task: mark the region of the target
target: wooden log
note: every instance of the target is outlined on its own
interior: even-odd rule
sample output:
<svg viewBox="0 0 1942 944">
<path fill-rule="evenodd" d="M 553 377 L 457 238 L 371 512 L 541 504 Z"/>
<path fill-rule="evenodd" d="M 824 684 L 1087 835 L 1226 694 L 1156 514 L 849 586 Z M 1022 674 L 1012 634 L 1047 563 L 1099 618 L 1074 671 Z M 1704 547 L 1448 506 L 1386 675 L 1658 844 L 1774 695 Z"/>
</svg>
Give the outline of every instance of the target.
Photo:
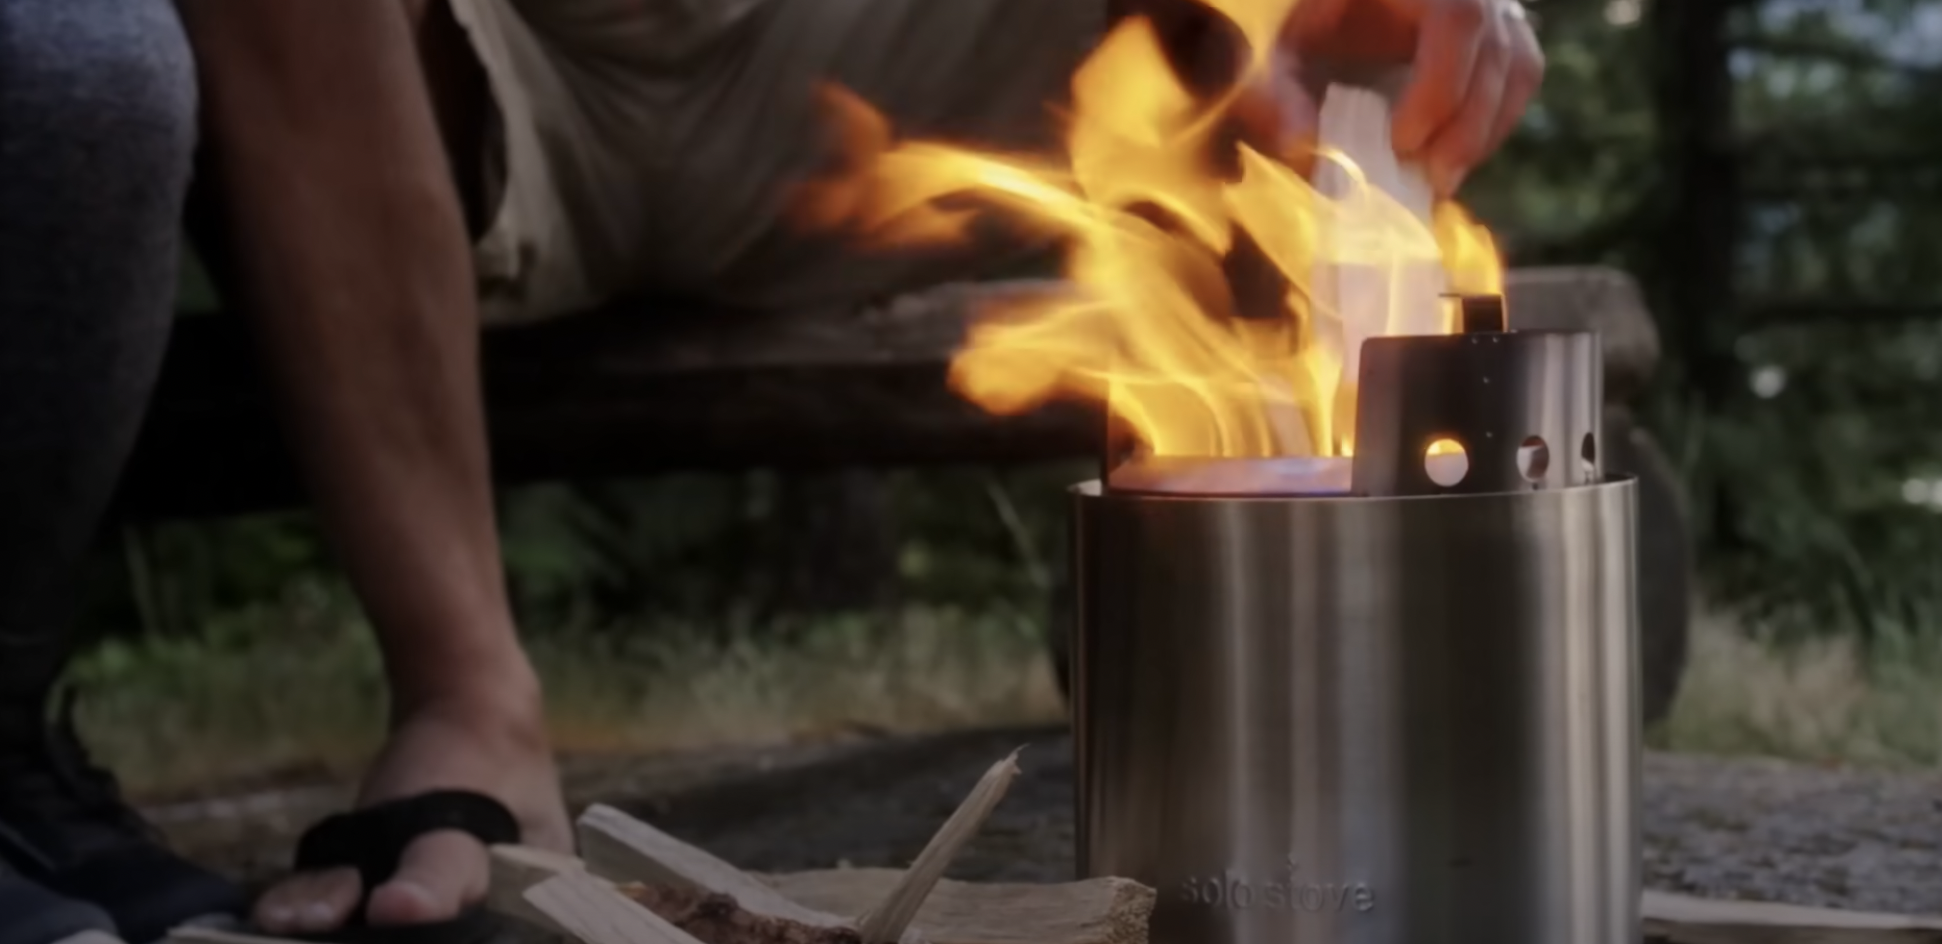
<svg viewBox="0 0 1942 944">
<path fill-rule="evenodd" d="M 914 927 L 929 944 L 1139 944 L 1147 939 L 1147 925 L 1157 896 L 1154 890 L 1128 878 L 1104 878 L 1053 884 L 1017 883 L 973 883 L 946 879 L 939 882 L 917 911 Z M 859 913 L 879 902 L 902 877 L 901 870 L 872 868 L 822 870 L 761 876 L 764 881 L 788 897 L 814 909 L 838 914 Z"/>
<path fill-rule="evenodd" d="M 734 898 L 723 894 L 676 886 L 630 884 L 617 887 L 620 892 L 705 944 L 860 944 L 860 936 L 854 928 L 843 926 L 820 926 L 755 914 L 740 906 Z"/>
<path fill-rule="evenodd" d="M 1767 902 L 1714 900 L 1647 890 L 1642 903 L 1646 940 L 1675 944 L 1942 944 L 1942 918 L 1867 913 Z"/>
<path fill-rule="evenodd" d="M 827 468 L 973 462 L 999 464 L 1096 457 L 1103 426 L 1096 408 L 1061 402 L 1015 416 L 990 416 L 948 389 L 948 364 L 976 310 L 995 301 L 1048 290 L 1049 282 L 1011 282 L 947 287 L 862 311 L 751 313 L 683 310 L 633 301 L 579 317 L 485 331 L 481 353 L 495 476 L 502 485 L 564 478 L 638 475 L 678 469 Z M 236 513 L 297 505 L 304 498 L 241 320 L 224 313 L 186 317 L 177 324 L 153 403 L 123 482 L 115 513 L 124 520 Z M 1605 338 L 1607 398 L 1622 399 L 1645 385 L 1657 356 L 1657 336 L 1634 282 L 1620 271 L 1598 268 L 1512 270 L 1505 283 L 1512 326 L 1598 330 Z"/>
</svg>

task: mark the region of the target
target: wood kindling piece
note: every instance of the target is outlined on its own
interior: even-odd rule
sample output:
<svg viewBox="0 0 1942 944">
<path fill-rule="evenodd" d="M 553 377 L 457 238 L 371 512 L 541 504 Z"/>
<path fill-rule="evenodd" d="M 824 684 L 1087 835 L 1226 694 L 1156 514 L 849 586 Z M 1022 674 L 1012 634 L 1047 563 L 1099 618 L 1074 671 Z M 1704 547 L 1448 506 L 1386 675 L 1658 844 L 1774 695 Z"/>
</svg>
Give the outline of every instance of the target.
<svg viewBox="0 0 1942 944">
<path fill-rule="evenodd" d="M 872 939 L 882 944 L 1144 944 L 1155 893 L 1134 881 L 1116 878 L 1057 884 L 976 885 L 942 880 L 942 876 L 1002 800 L 1019 771 L 1017 750 L 992 765 L 907 869 L 843 869 L 757 877 L 609 806 L 592 806 L 577 821 L 580 846 L 591 874 L 618 883 L 619 890 L 707 944 L 859 944 Z"/>
<path fill-rule="evenodd" d="M 805 908 L 751 875 L 706 852 L 606 805 L 591 806 L 577 821 L 581 850 L 593 872 L 609 879 L 700 890 L 727 896 L 753 914 L 816 927 L 857 929 L 868 944 L 919 944 L 923 936 L 910 928 L 913 917 L 946 868 L 981 827 L 1019 772 L 1016 750 L 990 768 L 894 887 L 858 918 Z"/>
<path fill-rule="evenodd" d="M 491 856 L 488 889 L 485 905 L 490 910 L 518 919 L 543 930 L 558 934 L 570 933 L 526 900 L 527 891 L 559 875 L 589 875 L 585 863 L 576 857 L 562 853 L 520 845 L 496 845 L 490 851 Z"/>
<path fill-rule="evenodd" d="M 963 802 L 936 833 L 889 894 L 863 917 L 859 930 L 865 944 L 890 944 L 899 940 L 910 927 L 922 904 L 950 864 L 980 829 L 1001 800 L 1020 771 L 1017 762 L 1020 751 L 1016 750 L 987 770 Z"/>
<path fill-rule="evenodd" d="M 611 907 L 615 894 L 650 912 L 700 944 L 857 944 L 857 935 L 852 928 L 815 925 L 751 913 L 729 895 L 686 886 L 667 884 L 616 883 L 592 874 L 582 860 L 562 854 L 519 846 L 494 846 L 490 883 L 486 907 L 554 935 L 581 938 L 573 927 L 536 906 L 528 893 L 556 878 L 567 877 L 602 887 L 614 893 L 601 895 L 602 908 Z M 585 899 L 593 893 L 586 887 L 573 892 L 576 900 Z M 558 898 L 562 893 L 556 891 L 541 894 Z"/>
<path fill-rule="evenodd" d="M 854 927 L 851 919 L 809 909 L 792 901 L 764 883 L 710 853 L 675 838 L 612 807 L 597 804 L 587 809 L 576 823 L 581 853 L 592 873 L 612 881 L 671 886 L 728 895 L 743 909 L 757 915 L 786 920 L 814 927 Z"/>
</svg>

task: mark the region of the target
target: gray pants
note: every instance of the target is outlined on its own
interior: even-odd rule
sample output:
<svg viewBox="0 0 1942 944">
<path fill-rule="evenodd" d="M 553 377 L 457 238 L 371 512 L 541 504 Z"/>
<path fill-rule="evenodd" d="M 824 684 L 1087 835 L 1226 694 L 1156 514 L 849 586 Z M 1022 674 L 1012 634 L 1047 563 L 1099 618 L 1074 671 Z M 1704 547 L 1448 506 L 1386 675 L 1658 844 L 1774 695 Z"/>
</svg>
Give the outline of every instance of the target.
<svg viewBox="0 0 1942 944">
<path fill-rule="evenodd" d="M 196 94 L 192 56 L 171 0 L 0 0 L 0 716 L 30 700 L 36 706 L 67 654 L 60 641 L 71 614 L 77 571 L 138 430 L 166 342 L 174 301 L 183 208 L 195 144 Z"/>
</svg>

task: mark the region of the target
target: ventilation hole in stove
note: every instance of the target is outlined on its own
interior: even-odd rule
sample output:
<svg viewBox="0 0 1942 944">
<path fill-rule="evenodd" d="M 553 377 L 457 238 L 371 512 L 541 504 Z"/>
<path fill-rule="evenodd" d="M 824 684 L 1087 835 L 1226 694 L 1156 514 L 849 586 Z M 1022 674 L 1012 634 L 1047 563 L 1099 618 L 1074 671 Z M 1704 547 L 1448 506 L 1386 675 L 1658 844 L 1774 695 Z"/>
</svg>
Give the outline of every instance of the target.
<svg viewBox="0 0 1942 944">
<path fill-rule="evenodd" d="M 1548 445 L 1540 436 L 1530 436 L 1525 439 L 1518 449 L 1517 458 L 1517 467 L 1521 475 L 1528 481 L 1534 483 L 1541 482 L 1547 474 L 1550 459 Z"/>
<path fill-rule="evenodd" d="M 1431 443 L 1424 453 L 1424 468 L 1429 479 L 1438 486 L 1450 488 L 1462 483 L 1469 469 L 1467 453 L 1462 444 L 1453 439 L 1443 438 Z"/>
</svg>

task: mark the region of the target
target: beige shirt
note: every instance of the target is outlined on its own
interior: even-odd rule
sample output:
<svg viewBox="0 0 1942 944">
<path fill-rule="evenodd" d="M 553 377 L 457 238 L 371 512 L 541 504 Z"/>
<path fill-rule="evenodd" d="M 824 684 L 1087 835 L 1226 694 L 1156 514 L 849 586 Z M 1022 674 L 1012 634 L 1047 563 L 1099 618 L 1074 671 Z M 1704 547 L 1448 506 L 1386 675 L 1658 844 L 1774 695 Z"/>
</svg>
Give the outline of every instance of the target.
<svg viewBox="0 0 1942 944">
<path fill-rule="evenodd" d="M 860 254 L 835 234 L 804 234 L 784 217 L 792 183 L 812 172 L 829 153 L 831 131 L 815 103 L 818 83 L 835 80 L 888 115 L 900 131 L 1015 147 L 1057 146 L 1051 103 L 1063 97 L 1071 74 L 1105 24 L 1105 0 L 452 0 L 489 75 L 501 118 L 500 206 L 476 250 L 483 313 L 488 323 L 530 321 L 592 308 L 620 294 L 647 292 L 757 309 L 840 303 L 906 290 L 943 275 L 936 262 Z"/>
</svg>

